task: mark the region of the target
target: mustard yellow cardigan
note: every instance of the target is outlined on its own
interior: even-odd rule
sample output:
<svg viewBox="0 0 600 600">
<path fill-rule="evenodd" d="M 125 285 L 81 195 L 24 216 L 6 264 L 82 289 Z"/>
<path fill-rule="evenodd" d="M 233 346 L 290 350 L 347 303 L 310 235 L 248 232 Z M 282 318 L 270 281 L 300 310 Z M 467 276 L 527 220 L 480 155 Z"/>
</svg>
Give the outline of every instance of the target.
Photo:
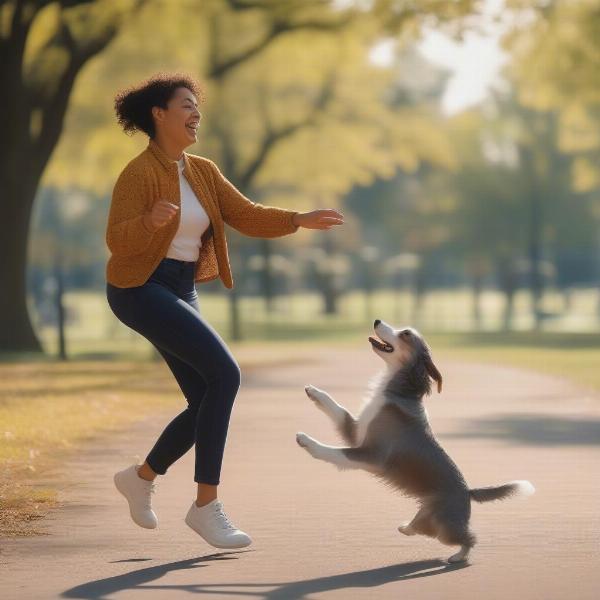
<svg viewBox="0 0 600 600">
<path fill-rule="evenodd" d="M 106 281 L 117 287 L 130 287 L 142 285 L 165 256 L 169 246 L 178 229 L 181 210 L 177 212 L 170 222 L 155 232 L 148 230 L 143 220 L 144 213 L 148 212 L 156 201 L 165 199 L 181 207 L 178 167 L 177 162 L 168 157 L 154 140 L 150 139 L 147 147 L 127 164 L 119 176 L 114 186 L 105 235 L 106 243 L 111 253 L 106 266 Z M 184 175 L 210 219 L 211 224 L 202 236 L 202 244 L 196 265 L 195 282 L 202 282 L 219 278 L 228 289 L 234 287 L 226 241 L 224 222 L 247 236 L 267 238 L 279 237 L 295 232 L 298 228 L 292 221 L 295 211 L 252 202 L 228 181 L 214 162 L 207 158 L 184 152 Z"/>
</svg>

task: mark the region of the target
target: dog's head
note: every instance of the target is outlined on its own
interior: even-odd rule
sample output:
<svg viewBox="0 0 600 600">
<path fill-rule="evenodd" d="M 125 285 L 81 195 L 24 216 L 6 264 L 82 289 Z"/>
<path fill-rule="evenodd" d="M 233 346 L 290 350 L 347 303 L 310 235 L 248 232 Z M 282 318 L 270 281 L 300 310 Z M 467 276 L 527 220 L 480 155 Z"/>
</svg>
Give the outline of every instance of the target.
<svg viewBox="0 0 600 600">
<path fill-rule="evenodd" d="M 425 378 L 425 392 L 429 391 L 429 382 L 427 376 L 436 381 L 438 393 L 442 390 L 442 377 L 432 360 L 431 353 L 428 345 L 422 336 L 416 329 L 409 327 L 395 329 L 383 321 L 376 319 L 374 323 L 374 330 L 377 337 L 369 336 L 369 341 L 375 353 L 388 363 L 395 371 L 413 370 L 416 377 L 421 371 Z"/>
</svg>

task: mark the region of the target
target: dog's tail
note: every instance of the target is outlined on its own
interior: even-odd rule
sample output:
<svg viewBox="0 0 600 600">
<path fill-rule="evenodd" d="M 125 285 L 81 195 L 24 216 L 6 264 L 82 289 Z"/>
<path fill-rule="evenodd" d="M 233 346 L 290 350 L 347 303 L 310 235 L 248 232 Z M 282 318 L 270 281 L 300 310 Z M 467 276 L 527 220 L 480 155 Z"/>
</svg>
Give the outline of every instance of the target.
<svg viewBox="0 0 600 600">
<path fill-rule="evenodd" d="M 534 487 L 528 480 L 516 480 L 496 486 L 489 486 L 481 488 L 470 489 L 469 492 L 472 499 L 478 502 L 485 502 L 504 499 L 515 495 L 530 496 L 536 491 Z"/>
</svg>

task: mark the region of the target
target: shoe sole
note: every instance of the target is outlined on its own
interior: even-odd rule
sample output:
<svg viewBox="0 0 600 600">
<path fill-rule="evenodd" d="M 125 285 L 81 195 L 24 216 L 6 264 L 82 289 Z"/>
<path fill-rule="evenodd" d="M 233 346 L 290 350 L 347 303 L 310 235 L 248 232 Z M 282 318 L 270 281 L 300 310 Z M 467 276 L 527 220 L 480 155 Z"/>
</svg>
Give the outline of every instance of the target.
<svg viewBox="0 0 600 600">
<path fill-rule="evenodd" d="M 212 546 L 217 548 L 226 549 L 234 549 L 246 547 L 250 545 L 253 541 L 246 543 L 234 545 L 230 545 L 214 543 L 209 541 L 191 525 L 186 515 L 185 523 L 198 535 L 207 543 Z"/>
<path fill-rule="evenodd" d="M 154 529 L 157 527 L 149 527 L 137 521 L 131 509 L 130 501 L 128 496 L 124 489 L 121 488 L 119 482 L 119 474 L 121 473 L 116 473 L 113 478 L 114 483 L 116 488 L 123 497 L 127 500 L 130 514 L 132 521 L 137 525 L 143 528 L 148 529 Z"/>
</svg>

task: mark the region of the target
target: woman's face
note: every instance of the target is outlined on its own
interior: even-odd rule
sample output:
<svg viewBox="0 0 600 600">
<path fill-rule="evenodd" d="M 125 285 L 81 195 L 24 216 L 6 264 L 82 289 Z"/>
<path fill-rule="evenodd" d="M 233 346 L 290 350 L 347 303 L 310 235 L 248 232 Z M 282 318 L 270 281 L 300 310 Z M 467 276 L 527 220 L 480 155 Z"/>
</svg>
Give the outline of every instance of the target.
<svg viewBox="0 0 600 600">
<path fill-rule="evenodd" d="M 193 93 L 187 87 L 178 87 L 168 102 L 166 110 L 156 106 L 152 108 L 156 129 L 175 144 L 183 148 L 189 146 L 197 141 L 197 129 L 201 118 L 201 114 L 198 110 L 197 105 L 197 101 Z"/>
</svg>

